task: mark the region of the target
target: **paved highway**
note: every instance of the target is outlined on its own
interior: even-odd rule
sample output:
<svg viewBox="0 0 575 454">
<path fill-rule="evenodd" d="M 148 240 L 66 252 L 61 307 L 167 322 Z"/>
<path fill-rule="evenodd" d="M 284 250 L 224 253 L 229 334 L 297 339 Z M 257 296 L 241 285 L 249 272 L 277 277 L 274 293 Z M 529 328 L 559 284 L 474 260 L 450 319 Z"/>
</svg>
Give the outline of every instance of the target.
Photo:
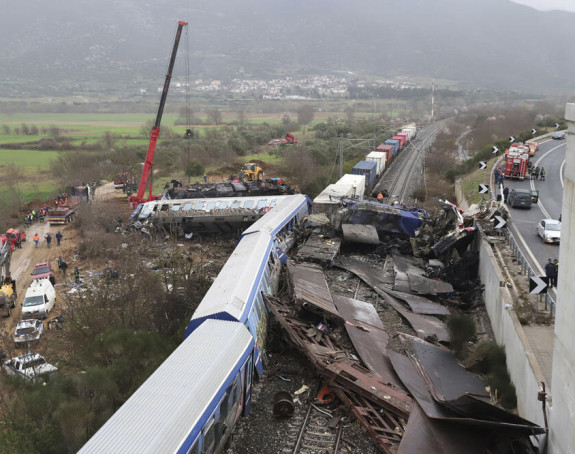
<svg viewBox="0 0 575 454">
<path fill-rule="evenodd" d="M 563 167 L 565 159 L 566 141 L 550 140 L 541 144 L 539 151 L 531 159 L 533 164 L 546 169 L 546 181 L 528 180 L 523 181 L 506 179 L 506 184 L 511 188 L 535 189 L 539 190 L 539 200 L 537 204 L 533 204 L 531 209 L 509 208 L 513 223 L 511 229 L 513 234 L 519 233 L 525 242 L 522 248 L 532 268 L 540 275 L 544 275 L 543 267 L 548 258 L 559 258 L 559 245 L 545 244 L 536 232 L 536 227 L 539 221 L 544 218 L 558 219 L 561 211 L 563 188 Z M 530 252 L 524 250 L 525 245 L 529 248 Z"/>
</svg>

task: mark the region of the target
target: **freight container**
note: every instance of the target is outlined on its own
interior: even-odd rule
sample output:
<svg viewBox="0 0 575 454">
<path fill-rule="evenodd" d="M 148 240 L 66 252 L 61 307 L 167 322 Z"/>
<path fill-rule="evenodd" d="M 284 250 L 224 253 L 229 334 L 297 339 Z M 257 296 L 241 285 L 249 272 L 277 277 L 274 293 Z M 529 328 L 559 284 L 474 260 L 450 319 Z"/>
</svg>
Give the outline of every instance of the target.
<svg viewBox="0 0 575 454">
<path fill-rule="evenodd" d="M 407 133 L 403 132 L 397 134 L 398 137 L 404 137 L 404 145 L 407 145 L 409 140 L 409 137 Z"/>
<path fill-rule="evenodd" d="M 319 213 L 324 214 L 329 217 L 340 207 L 340 200 L 344 197 L 353 197 L 355 193 L 355 189 L 353 185 L 347 184 L 340 184 L 336 183 L 328 186 L 313 200 L 313 204 L 312 213 L 317 214 Z"/>
<path fill-rule="evenodd" d="M 374 151 L 369 153 L 366 157 L 365 161 L 373 161 L 377 163 L 377 166 L 376 173 L 378 177 L 382 175 L 385 168 L 387 154 L 383 152 Z"/>
<path fill-rule="evenodd" d="M 389 139 L 385 141 L 386 146 L 387 145 L 389 145 L 393 146 L 393 156 L 395 157 L 397 154 L 399 150 L 399 146 L 400 142 L 397 140 Z"/>
<path fill-rule="evenodd" d="M 404 136 L 403 136 L 396 135 L 391 138 L 393 140 L 398 140 L 399 142 L 399 149 L 401 150 L 405 145 L 406 141 L 406 137 Z"/>
<path fill-rule="evenodd" d="M 417 131 L 415 123 L 411 123 L 411 124 L 406 125 L 402 128 L 402 132 L 407 132 L 409 140 L 412 140 L 416 135 L 416 131 Z"/>
<path fill-rule="evenodd" d="M 355 191 L 352 197 L 363 198 L 365 191 L 365 177 L 362 175 L 344 174 L 341 179 L 336 182 L 337 185 L 352 185 Z"/>
<path fill-rule="evenodd" d="M 352 170 L 352 174 L 359 175 L 364 175 L 366 179 L 366 191 L 370 191 L 375 184 L 376 180 L 376 172 L 377 164 L 373 161 L 360 161 L 354 166 Z"/>
<path fill-rule="evenodd" d="M 388 167 L 392 160 L 394 147 L 391 145 L 381 144 L 377 147 L 376 151 L 386 153 L 386 166 Z"/>
</svg>

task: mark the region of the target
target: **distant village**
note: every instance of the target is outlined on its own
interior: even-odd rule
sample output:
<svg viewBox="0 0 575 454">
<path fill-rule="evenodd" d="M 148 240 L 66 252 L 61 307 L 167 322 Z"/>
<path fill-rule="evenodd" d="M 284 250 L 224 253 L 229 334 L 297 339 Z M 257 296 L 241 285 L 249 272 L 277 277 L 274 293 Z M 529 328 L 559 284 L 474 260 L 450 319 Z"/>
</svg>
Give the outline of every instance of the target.
<svg viewBox="0 0 575 454">
<path fill-rule="evenodd" d="M 280 99 L 293 100 L 327 98 L 350 98 L 350 91 L 354 89 L 369 90 L 385 89 L 397 91 L 419 89 L 431 89 L 411 82 L 388 79 L 361 79 L 351 73 L 345 75 L 317 75 L 302 77 L 290 77 L 270 79 L 244 78 L 236 78 L 228 80 L 208 79 L 197 79 L 190 82 L 189 92 L 200 94 L 219 94 L 264 99 Z M 172 85 L 176 91 L 185 91 L 186 85 L 175 78 Z M 141 88 L 140 94 L 146 94 L 148 90 Z M 158 93 L 162 90 L 162 86 L 158 86 Z"/>
</svg>

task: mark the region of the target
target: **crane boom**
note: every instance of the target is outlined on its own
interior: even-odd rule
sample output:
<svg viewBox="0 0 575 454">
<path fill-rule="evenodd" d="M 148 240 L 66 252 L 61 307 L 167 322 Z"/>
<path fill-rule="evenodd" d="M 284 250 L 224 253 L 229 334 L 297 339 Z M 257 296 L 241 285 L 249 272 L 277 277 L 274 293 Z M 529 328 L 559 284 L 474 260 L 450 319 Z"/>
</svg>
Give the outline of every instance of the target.
<svg viewBox="0 0 575 454">
<path fill-rule="evenodd" d="M 139 204 L 153 199 L 152 190 L 152 182 L 150 179 L 149 190 L 149 197 L 145 200 L 144 195 L 152 169 L 155 150 L 160 131 L 160 126 L 166 100 L 172 76 L 172 73 L 181 36 L 182 30 L 188 23 L 183 21 L 178 21 L 178 26 L 175 39 L 162 92 L 159 106 L 155 122 L 150 134 L 149 144 L 137 194 L 129 198 L 131 204 L 134 208 Z"/>
</svg>

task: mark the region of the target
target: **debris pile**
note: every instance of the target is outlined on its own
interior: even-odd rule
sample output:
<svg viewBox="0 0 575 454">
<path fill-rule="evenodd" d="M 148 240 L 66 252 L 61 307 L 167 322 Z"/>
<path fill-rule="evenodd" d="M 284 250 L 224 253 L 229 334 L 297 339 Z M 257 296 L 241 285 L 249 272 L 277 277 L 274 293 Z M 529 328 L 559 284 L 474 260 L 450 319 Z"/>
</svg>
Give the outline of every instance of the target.
<svg viewBox="0 0 575 454">
<path fill-rule="evenodd" d="M 425 216 L 417 210 L 412 219 L 425 220 L 412 231 L 404 226 L 405 215 L 380 206 L 375 208 L 355 201 L 355 206 L 342 208 L 333 215 L 331 226 L 344 232 L 343 244 L 326 226 L 316 228 L 287 266 L 288 290 L 279 297 L 265 296 L 266 305 L 286 336 L 274 335 L 285 338 L 307 358 L 326 386 L 365 429 L 379 451 L 387 453 L 438 452 L 455 454 L 461 452 L 482 453 L 536 452 L 529 437 L 545 434 L 546 430 L 502 408 L 497 401 L 497 390 L 488 389 L 480 376 L 467 371 L 447 347 L 452 342 L 446 321 L 453 311 L 467 311 L 480 307 L 483 288 L 478 279 L 479 257 L 472 247 L 476 229 L 456 206 L 440 200 L 443 210 L 435 216 Z M 360 255 L 348 254 L 343 246 L 352 243 L 371 247 L 371 253 Z M 373 226 L 379 237 L 390 240 L 373 244 L 373 229 L 350 229 L 346 226 Z M 402 228 L 403 236 L 397 237 L 397 229 Z"/>
</svg>

